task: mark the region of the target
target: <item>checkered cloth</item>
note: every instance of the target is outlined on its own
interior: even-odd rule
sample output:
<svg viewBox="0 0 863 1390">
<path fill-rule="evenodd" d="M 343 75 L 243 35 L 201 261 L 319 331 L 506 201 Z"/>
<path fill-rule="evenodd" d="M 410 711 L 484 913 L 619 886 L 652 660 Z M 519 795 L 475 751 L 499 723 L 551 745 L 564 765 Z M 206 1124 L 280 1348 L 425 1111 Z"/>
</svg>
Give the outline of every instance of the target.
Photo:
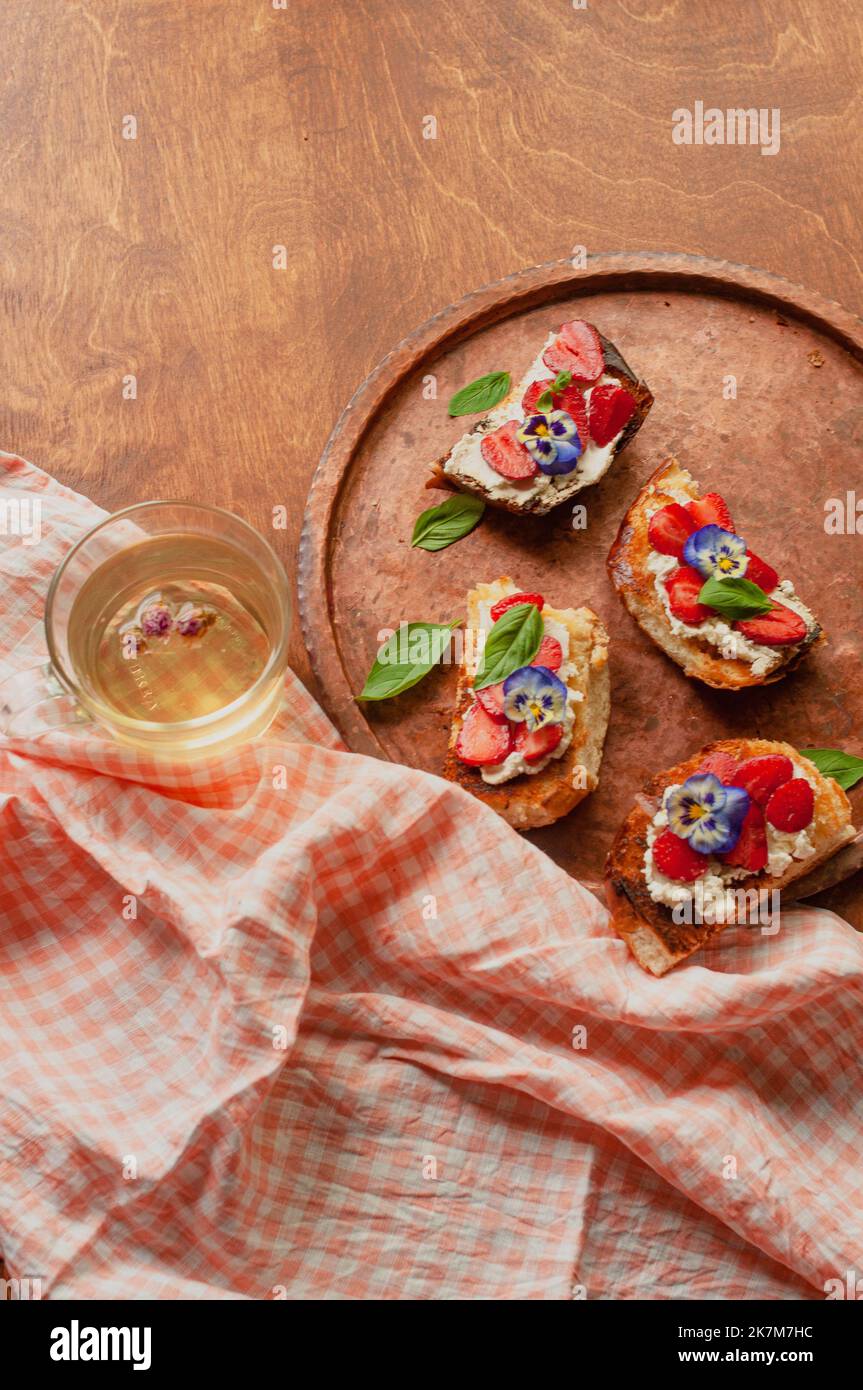
<svg viewBox="0 0 863 1390">
<path fill-rule="evenodd" d="M 863 1260 L 861 1074 L 863 941 L 834 914 L 790 912 L 776 938 L 729 927 L 716 946 L 660 981 L 641 973 L 591 895 L 462 790 L 432 776 L 351 754 L 293 676 L 279 726 L 218 764 L 163 769 L 83 728 L 0 745 L 0 1240 L 9 1276 L 39 1278 L 51 1298 L 814 1298 Z M 48 578 L 69 543 L 102 514 L 19 458 L 1 455 L 0 499 L 40 498 L 43 534 L 38 546 L 3 536 L 3 677 L 39 655 L 39 620 Z"/>
</svg>

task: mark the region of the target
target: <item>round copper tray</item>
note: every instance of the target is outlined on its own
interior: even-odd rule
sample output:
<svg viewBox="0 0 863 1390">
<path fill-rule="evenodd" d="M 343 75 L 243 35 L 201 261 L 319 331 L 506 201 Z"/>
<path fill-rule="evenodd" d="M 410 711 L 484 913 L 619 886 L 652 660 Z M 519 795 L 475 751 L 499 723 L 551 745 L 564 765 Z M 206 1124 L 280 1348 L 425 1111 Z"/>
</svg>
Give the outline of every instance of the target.
<svg viewBox="0 0 863 1390">
<path fill-rule="evenodd" d="M 620 253 L 592 257 L 583 271 L 561 261 L 521 272 L 446 309 L 400 344 L 358 390 L 337 424 L 312 482 L 301 543 L 299 590 L 304 637 L 326 707 L 351 749 L 438 772 L 446 748 L 455 672 L 443 667 L 405 695 L 373 707 L 355 702 L 378 645 L 378 632 L 402 621 L 451 619 L 463 615 L 465 591 L 476 582 L 508 574 L 526 589 L 539 589 L 557 607 L 587 603 L 601 615 L 611 633 L 612 711 L 599 789 L 569 816 L 531 837 L 572 875 L 596 885 L 612 835 L 645 778 L 711 739 L 748 734 L 863 753 L 863 536 L 825 533 L 825 502 L 863 484 L 863 323 L 841 307 L 763 271 L 688 256 Z M 589 514 L 587 531 L 573 531 L 568 505 L 542 518 L 519 518 L 489 509 L 477 531 L 447 550 L 432 554 L 409 548 L 417 513 L 448 495 L 425 489 L 429 465 L 474 421 L 449 419 L 446 401 L 459 386 L 492 369 L 524 370 L 548 330 L 575 316 L 594 321 L 650 386 L 657 401 L 640 433 L 600 484 L 579 495 Z M 727 496 L 739 531 L 799 587 L 830 638 L 791 677 L 772 686 L 736 694 L 714 691 L 686 678 L 639 630 L 620 604 L 606 576 L 605 560 L 622 514 L 648 474 L 671 452 L 689 467 L 700 484 Z M 819 899 L 863 927 L 859 874 Z M 858 826 L 863 818 L 863 784 L 852 793 Z"/>
</svg>

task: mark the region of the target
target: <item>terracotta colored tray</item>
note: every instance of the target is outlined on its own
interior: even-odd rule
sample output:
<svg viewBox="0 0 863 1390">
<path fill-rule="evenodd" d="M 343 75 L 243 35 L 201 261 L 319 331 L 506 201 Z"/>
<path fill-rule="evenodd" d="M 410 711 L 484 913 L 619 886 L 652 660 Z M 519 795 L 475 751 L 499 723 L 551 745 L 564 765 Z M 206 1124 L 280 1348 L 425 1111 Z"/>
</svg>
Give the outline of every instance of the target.
<svg viewBox="0 0 863 1390">
<path fill-rule="evenodd" d="M 765 272 L 688 256 L 620 253 L 593 257 L 582 272 L 565 262 L 536 267 L 480 291 L 436 316 L 395 349 L 360 388 L 338 423 L 312 482 L 300 557 L 300 605 L 305 639 L 327 710 L 352 749 L 437 772 L 446 747 L 455 671 L 444 667 L 396 700 L 363 707 L 354 701 L 377 649 L 379 630 L 413 620 L 439 621 L 463 616 L 465 589 L 506 573 L 560 607 L 587 603 L 601 615 L 611 633 L 612 711 L 599 789 L 567 818 L 530 836 L 571 874 L 596 886 L 613 833 L 646 776 L 714 738 L 749 734 L 863 753 L 863 536 L 825 534 L 825 502 L 863 484 L 863 324 L 847 310 Z M 601 483 L 577 496 L 588 510 L 588 530 L 573 532 L 567 504 L 543 518 L 523 519 L 490 509 L 471 536 L 437 554 L 409 548 L 417 513 L 448 495 L 425 487 L 429 467 L 475 420 L 450 420 L 446 403 L 457 388 L 487 371 L 509 369 L 517 380 L 549 330 L 576 316 L 597 323 L 654 391 L 656 403 L 641 431 Z M 715 692 L 687 679 L 641 632 L 622 607 L 606 576 L 605 559 L 622 514 L 649 472 L 673 452 L 704 487 L 726 495 L 740 533 L 798 585 L 830 636 L 796 674 L 773 686 L 743 693 Z M 857 874 L 818 899 L 863 927 L 861 876 Z M 852 793 L 858 827 L 863 821 L 863 784 Z M 437 399 L 426 399 L 429 376 L 437 382 Z M 736 400 L 723 386 L 736 377 Z"/>
</svg>

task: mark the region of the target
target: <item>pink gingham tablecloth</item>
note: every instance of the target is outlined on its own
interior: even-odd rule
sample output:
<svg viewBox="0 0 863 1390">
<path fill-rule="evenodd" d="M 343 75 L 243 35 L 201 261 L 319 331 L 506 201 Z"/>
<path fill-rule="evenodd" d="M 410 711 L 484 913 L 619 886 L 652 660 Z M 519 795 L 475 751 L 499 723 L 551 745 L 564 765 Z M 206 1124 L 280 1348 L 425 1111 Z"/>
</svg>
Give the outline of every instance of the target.
<svg viewBox="0 0 863 1390">
<path fill-rule="evenodd" d="M 825 1283 L 863 1265 L 863 1188 L 861 1095 L 863 941 L 832 913 L 789 912 L 777 937 L 727 929 L 718 946 L 659 981 L 640 972 L 592 896 L 464 791 L 432 776 L 348 753 L 298 680 L 289 676 L 287 712 L 269 733 L 215 765 L 174 767 L 170 777 L 85 728 L 0 744 L 0 1243 L 10 1276 L 37 1278 L 52 1298 L 823 1298 Z M 0 500 L 40 499 L 43 535 L 37 546 L 2 535 L 2 678 L 37 659 L 45 585 L 66 547 L 102 513 L 18 457 L 0 455 Z"/>
</svg>

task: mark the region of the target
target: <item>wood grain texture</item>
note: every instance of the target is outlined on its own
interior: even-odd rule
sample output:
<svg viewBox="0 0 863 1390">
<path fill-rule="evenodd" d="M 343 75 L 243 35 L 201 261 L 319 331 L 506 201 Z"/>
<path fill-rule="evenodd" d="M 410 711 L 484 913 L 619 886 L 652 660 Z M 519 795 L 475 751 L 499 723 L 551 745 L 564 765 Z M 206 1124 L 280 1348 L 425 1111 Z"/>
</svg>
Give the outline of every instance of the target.
<svg viewBox="0 0 863 1390">
<path fill-rule="evenodd" d="M 274 536 L 291 573 L 307 485 L 330 430 L 356 386 L 396 342 L 446 304 L 517 269 L 571 254 L 571 248 L 682 250 L 765 266 L 860 311 L 863 238 L 858 192 L 863 182 L 863 12 L 855 0 L 778 0 L 768 8 L 737 0 L 713 7 L 694 0 L 605 0 L 578 11 L 566 0 L 327 0 L 284 0 L 200 0 L 181 6 L 167 0 L 4 0 L 0 13 L 4 79 L 0 100 L 0 446 L 23 454 L 111 509 L 160 494 L 215 500 L 268 528 L 273 505 L 286 505 L 291 525 Z M 775 158 L 748 147 L 675 146 L 670 113 L 699 99 L 710 105 L 780 107 L 782 144 Z M 309 673 L 297 627 L 291 661 L 305 678 Z M 123 376 L 137 375 L 137 400 L 123 400 Z M 423 117 L 437 117 L 437 140 L 423 139 Z M 286 246 L 286 269 L 273 269 L 273 245 Z M 124 116 L 137 118 L 137 139 L 123 139 Z"/>
</svg>

